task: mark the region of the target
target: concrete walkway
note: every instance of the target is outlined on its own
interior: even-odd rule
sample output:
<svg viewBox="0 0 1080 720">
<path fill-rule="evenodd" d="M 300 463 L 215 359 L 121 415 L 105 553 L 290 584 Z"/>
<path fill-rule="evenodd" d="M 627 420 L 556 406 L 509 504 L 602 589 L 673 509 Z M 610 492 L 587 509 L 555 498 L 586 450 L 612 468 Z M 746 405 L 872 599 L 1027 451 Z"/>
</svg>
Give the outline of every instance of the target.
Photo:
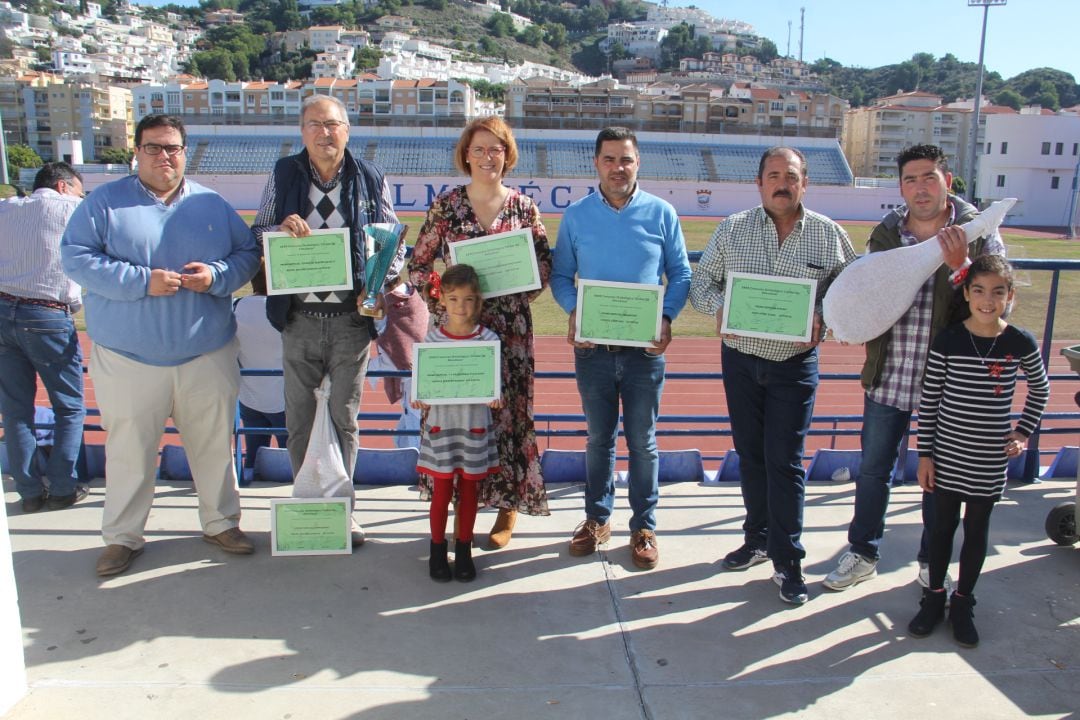
<svg viewBox="0 0 1080 720">
<path fill-rule="evenodd" d="M 88 500 L 69 510 L 20 516 L 10 482 L 6 486 L 31 692 L 7 717 L 16 720 L 77 718 L 365 719 L 595 718 L 630 719 L 808 717 L 835 718 L 957 718 L 1074 717 L 1080 715 L 1080 549 L 1055 547 L 1043 534 L 1043 519 L 1054 504 L 1075 494 L 1072 481 L 1012 487 L 994 514 L 991 551 L 978 590 L 976 621 L 984 641 L 973 651 L 956 646 L 946 626 L 926 640 L 909 639 L 904 630 L 918 603 L 913 557 L 918 535 L 918 490 L 907 485 L 894 492 L 880 577 L 843 593 L 827 593 L 819 584 L 844 549 L 854 485 L 813 485 L 807 493 L 806 534 L 811 601 L 798 609 L 782 604 L 766 564 L 742 573 L 723 572 L 717 560 L 741 541 L 739 488 L 677 484 L 662 487 L 659 520 L 661 565 L 651 572 L 636 571 L 630 563 L 625 525 L 629 515 L 621 488 L 610 549 L 591 558 L 569 558 L 565 544 L 583 512 L 580 486 L 551 487 L 552 516 L 521 519 L 512 544 L 502 552 L 477 551 L 480 575 L 474 583 L 435 584 L 427 578 L 427 507 L 406 487 L 361 488 L 358 514 L 370 541 L 351 557 L 275 558 L 269 554 L 269 499 L 289 495 L 288 486 L 258 486 L 243 490 L 244 526 L 259 545 L 255 557 L 231 557 L 200 540 L 191 486 L 160 486 L 148 527 L 148 549 L 127 574 L 103 582 L 94 576 L 104 489 L 96 484 Z M 494 514 L 484 512 L 477 527 L 486 532 Z"/>
</svg>

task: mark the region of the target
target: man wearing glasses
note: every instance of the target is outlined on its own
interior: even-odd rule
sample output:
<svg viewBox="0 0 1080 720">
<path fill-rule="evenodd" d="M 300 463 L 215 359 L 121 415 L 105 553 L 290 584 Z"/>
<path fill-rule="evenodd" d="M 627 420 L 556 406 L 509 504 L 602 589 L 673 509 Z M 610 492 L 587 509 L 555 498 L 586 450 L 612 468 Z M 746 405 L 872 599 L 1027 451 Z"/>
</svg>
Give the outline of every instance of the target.
<svg viewBox="0 0 1080 720">
<path fill-rule="evenodd" d="M 182 121 L 167 115 L 146 115 L 134 131 L 139 173 L 99 187 L 74 213 L 61 242 L 64 271 L 86 289 L 86 325 L 93 342 L 89 369 L 106 435 L 106 492 L 102 530 L 107 548 L 96 563 L 99 577 L 123 573 L 143 550 L 145 525 L 153 502 L 155 467 L 163 426 L 170 415 L 181 436 L 199 496 L 199 515 L 205 541 L 233 554 L 252 554 L 253 544 L 239 528 L 240 506 L 230 440 L 239 386 L 238 351 L 230 296 L 251 278 L 259 265 L 259 252 L 254 237 L 242 219 L 219 194 L 184 178 L 186 134 Z"/>
<path fill-rule="evenodd" d="M 358 314 L 358 301 L 362 298 L 365 259 L 361 242 L 364 224 L 397 222 L 385 177 L 378 168 L 354 156 L 348 151 L 349 127 L 345 106 L 335 97 L 314 94 L 304 100 L 301 110 L 301 131 L 305 149 L 298 154 L 278 160 L 268 180 L 253 227 L 260 242 L 265 231 L 283 231 L 302 238 L 314 229 L 349 228 L 352 257 L 353 289 L 347 292 L 311 292 L 268 297 L 267 317 L 282 334 L 288 449 L 294 477 L 304 461 L 315 415 L 315 390 L 327 374 L 330 379 L 329 411 L 336 430 L 347 472 L 352 475 L 358 449 L 357 416 L 369 355 L 369 344 L 375 333 L 372 320 Z M 404 261 L 404 244 L 386 276 L 399 277 Z M 352 520 L 352 543 L 355 548 L 364 542 L 363 529 Z"/>
<path fill-rule="evenodd" d="M 3 468 L 14 475 L 24 514 L 68 507 L 86 496 L 86 488 L 77 484 L 76 463 L 82 439 L 84 417 L 82 356 L 72 315 L 83 305 L 79 286 L 64 275 L 60 262 L 60 239 L 83 194 L 81 176 L 66 162 L 47 163 L 36 175 L 33 195 L 0 201 L 0 266 L 0 403 L 10 467 Z M 52 446 L 44 472 L 49 484 L 47 494 L 38 472 L 33 471 L 36 442 L 34 434 L 36 379 L 38 374 L 47 390 L 55 419 Z"/>
</svg>

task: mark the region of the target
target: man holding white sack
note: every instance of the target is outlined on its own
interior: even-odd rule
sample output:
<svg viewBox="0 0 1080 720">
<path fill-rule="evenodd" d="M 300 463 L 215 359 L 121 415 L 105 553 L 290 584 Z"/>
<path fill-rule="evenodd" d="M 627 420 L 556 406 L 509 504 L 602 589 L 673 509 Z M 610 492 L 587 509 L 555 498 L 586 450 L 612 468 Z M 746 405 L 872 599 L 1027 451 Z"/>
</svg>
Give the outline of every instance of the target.
<svg viewBox="0 0 1080 720">
<path fill-rule="evenodd" d="M 822 583 L 826 588 L 839 591 L 875 577 L 890 491 L 890 481 L 901 443 L 907 435 L 913 410 L 918 406 L 927 354 L 933 337 L 950 322 L 955 289 L 961 285 L 972 256 L 988 253 L 1004 255 L 1004 245 L 997 231 L 970 244 L 959 226 L 979 215 L 975 208 L 950 192 L 952 180 L 943 151 L 935 145 L 915 145 L 904 150 L 897 156 L 901 194 L 906 204 L 890 212 L 872 231 L 866 251 L 879 252 L 922 242 L 937 236 L 942 247 L 945 263 L 921 287 L 909 309 L 889 331 L 866 343 L 866 360 L 860 377 L 864 392 L 861 469 L 857 477 L 854 516 L 848 530 L 849 550 Z M 918 557 L 920 585 L 928 586 L 927 530 L 932 516 L 932 494 L 924 493 L 922 507 L 924 526 Z M 888 288 L 882 287 L 881 298 L 891 298 Z"/>
<path fill-rule="evenodd" d="M 268 179 L 252 229 L 260 240 L 266 231 L 282 231 L 301 238 L 318 229 L 349 228 L 354 280 L 354 290 L 271 295 L 266 304 L 269 322 L 282 333 L 286 417 L 290 463 L 295 478 L 304 464 L 316 414 L 315 391 L 327 375 L 330 379 L 328 405 L 339 442 L 346 473 L 352 475 L 359 447 L 357 419 L 369 357 L 370 342 L 376 334 L 372 320 L 357 313 L 364 282 L 363 226 L 369 223 L 397 222 L 388 185 L 382 170 L 348 151 L 350 128 L 346 106 L 335 96 L 313 95 L 302 101 L 300 123 L 304 148 L 300 153 L 278 160 Z M 352 545 L 357 548 L 365 540 L 361 526 L 352 520 Z M 397 276 L 404 263 L 404 243 L 389 273 Z"/>
<path fill-rule="evenodd" d="M 818 379 L 817 345 L 823 332 L 819 306 L 831 280 L 856 256 L 845 230 L 827 217 L 808 210 L 801 203 L 809 183 L 805 156 L 795 148 L 775 147 L 765 151 L 760 160 L 757 181 L 762 205 L 730 216 L 718 225 L 693 275 L 689 298 L 697 311 L 716 316 L 718 333 L 722 326 L 724 298 L 729 272 L 817 280 L 815 320 L 809 343 L 725 334 L 722 346 L 723 378 L 735 447 L 739 457 L 741 490 L 746 511 L 743 546 L 725 556 L 723 566 L 730 570 L 743 570 L 772 559 L 782 601 L 801 605 L 809 597 L 800 566 L 805 553 L 801 542 L 805 474 L 802 464 L 803 446 L 812 415 Z"/>
</svg>

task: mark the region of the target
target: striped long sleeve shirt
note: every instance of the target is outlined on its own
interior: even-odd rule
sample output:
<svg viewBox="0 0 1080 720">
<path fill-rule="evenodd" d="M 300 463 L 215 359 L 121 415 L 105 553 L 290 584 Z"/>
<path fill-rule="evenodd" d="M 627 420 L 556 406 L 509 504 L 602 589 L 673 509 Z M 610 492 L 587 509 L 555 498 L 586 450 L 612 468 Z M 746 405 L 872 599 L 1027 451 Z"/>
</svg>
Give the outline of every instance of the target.
<svg viewBox="0 0 1080 720">
<path fill-rule="evenodd" d="M 918 451 L 920 456 L 933 458 L 936 487 L 955 492 L 965 497 L 999 499 L 1005 484 L 1008 458 L 1005 453 L 1006 436 L 1014 429 L 1027 437 L 1034 432 L 1049 398 L 1049 383 L 1035 339 L 1029 332 L 1010 326 L 995 339 L 972 335 L 961 322 L 941 332 L 932 345 L 928 359 L 918 417 Z M 1019 370 L 1027 376 L 1027 393 L 1021 415 L 1014 428 L 1009 420 Z"/>
</svg>

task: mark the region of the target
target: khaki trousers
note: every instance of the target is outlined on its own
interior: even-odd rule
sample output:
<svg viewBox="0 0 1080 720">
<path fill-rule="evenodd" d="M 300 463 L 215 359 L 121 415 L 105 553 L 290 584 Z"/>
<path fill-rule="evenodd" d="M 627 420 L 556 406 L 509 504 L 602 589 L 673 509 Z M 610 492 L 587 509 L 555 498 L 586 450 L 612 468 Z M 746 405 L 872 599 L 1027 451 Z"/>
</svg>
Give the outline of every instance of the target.
<svg viewBox="0 0 1080 720">
<path fill-rule="evenodd" d="M 220 349 L 178 366 L 161 367 L 141 363 L 95 344 L 92 349 L 89 368 L 106 437 L 106 492 L 102 530 L 105 544 L 120 544 L 136 550 L 145 544 L 143 534 L 153 501 L 159 446 L 166 420 L 171 416 L 181 436 L 199 500 L 199 518 L 204 534 L 214 535 L 239 525 L 240 504 L 232 450 L 232 434 L 240 376 L 237 358 L 238 342 L 234 339 Z"/>
</svg>

